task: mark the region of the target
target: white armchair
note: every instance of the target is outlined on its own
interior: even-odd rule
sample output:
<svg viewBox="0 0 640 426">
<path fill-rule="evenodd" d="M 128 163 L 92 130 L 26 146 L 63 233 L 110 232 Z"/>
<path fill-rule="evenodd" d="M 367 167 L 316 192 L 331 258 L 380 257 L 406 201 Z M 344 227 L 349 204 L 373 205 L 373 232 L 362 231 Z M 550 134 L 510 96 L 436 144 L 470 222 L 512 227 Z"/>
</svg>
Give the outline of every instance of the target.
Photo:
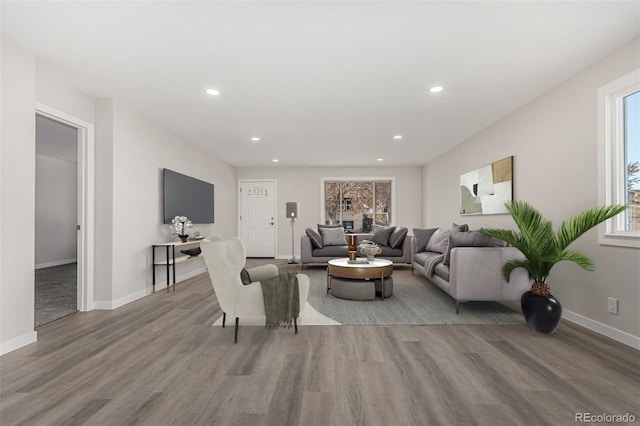
<svg viewBox="0 0 640 426">
<path fill-rule="evenodd" d="M 240 273 L 245 264 L 246 254 L 243 242 L 238 238 L 223 239 L 214 237 L 201 241 L 201 249 L 217 299 L 223 312 L 222 324 L 224 328 L 227 314 L 235 318 L 234 344 L 237 342 L 239 318 L 265 319 L 263 294 L 261 285 L 259 281 L 278 275 L 278 268 L 274 265 L 265 265 L 254 268 L 248 270 L 252 283 L 244 286 L 240 277 Z M 301 313 L 305 307 L 308 295 L 310 282 L 308 276 L 303 274 L 297 274 Z M 297 321 L 293 321 L 296 335 L 297 333 Z"/>
</svg>

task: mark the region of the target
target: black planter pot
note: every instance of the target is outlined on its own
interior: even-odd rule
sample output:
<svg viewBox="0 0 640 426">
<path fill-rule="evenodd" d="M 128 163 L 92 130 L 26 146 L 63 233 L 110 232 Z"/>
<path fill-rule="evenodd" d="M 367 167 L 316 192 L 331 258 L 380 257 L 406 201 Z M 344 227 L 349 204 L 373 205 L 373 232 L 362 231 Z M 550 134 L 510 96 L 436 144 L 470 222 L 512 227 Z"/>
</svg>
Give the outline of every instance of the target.
<svg viewBox="0 0 640 426">
<path fill-rule="evenodd" d="M 188 240 L 189 236 L 188 234 L 186 235 L 178 235 L 182 242 L 186 242 Z"/>
<path fill-rule="evenodd" d="M 521 296 L 521 306 L 527 324 L 534 330 L 541 333 L 552 334 L 557 327 L 560 321 L 562 313 L 562 307 L 560 303 L 556 298 L 539 296 L 527 291 Z"/>
</svg>

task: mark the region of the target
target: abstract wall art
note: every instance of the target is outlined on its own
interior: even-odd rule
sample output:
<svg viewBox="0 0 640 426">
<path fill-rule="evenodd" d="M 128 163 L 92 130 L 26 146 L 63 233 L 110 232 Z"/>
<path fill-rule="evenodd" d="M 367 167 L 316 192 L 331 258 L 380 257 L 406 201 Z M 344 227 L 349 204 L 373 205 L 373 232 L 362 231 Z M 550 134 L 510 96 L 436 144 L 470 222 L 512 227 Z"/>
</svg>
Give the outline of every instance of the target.
<svg viewBox="0 0 640 426">
<path fill-rule="evenodd" d="M 471 171 L 460 176 L 460 194 L 461 198 L 460 215 L 467 215 L 502 214 L 508 213 L 505 203 L 513 200 L 513 156 L 510 156 L 478 169 Z"/>
</svg>

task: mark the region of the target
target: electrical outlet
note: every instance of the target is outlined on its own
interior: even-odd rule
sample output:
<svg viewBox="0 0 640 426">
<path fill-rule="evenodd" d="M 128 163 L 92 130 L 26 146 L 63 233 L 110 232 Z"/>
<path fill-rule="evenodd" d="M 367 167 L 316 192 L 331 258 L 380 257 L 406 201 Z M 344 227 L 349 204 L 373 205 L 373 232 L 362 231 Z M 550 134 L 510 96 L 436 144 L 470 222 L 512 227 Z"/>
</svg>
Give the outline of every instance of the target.
<svg viewBox="0 0 640 426">
<path fill-rule="evenodd" d="M 617 315 L 618 313 L 618 300 L 614 298 L 609 297 L 608 300 L 608 312 Z"/>
</svg>

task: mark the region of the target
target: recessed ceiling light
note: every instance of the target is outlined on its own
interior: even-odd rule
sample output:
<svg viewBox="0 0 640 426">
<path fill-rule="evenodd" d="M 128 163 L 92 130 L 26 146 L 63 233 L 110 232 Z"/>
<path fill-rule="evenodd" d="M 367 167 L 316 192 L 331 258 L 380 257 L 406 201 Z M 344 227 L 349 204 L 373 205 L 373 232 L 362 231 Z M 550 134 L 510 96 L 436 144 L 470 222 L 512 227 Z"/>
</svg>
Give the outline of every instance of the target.
<svg viewBox="0 0 640 426">
<path fill-rule="evenodd" d="M 206 93 L 213 96 L 217 96 L 220 95 L 220 91 L 215 89 L 208 89 L 207 88 Z"/>
<path fill-rule="evenodd" d="M 443 91 L 443 87 L 441 86 L 435 86 L 431 88 L 430 87 L 430 92 L 435 93 L 437 93 Z"/>
<path fill-rule="evenodd" d="M 400 135 L 396 135 L 392 137 L 394 138 L 392 139 L 397 140 L 401 140 L 403 137 Z"/>
<path fill-rule="evenodd" d="M 252 136 L 251 141 L 255 142 L 259 142 L 260 140 L 260 138 L 258 137 L 253 137 Z"/>
<path fill-rule="evenodd" d="M 276 163 L 279 162 L 279 159 L 272 159 L 272 162 Z"/>
<path fill-rule="evenodd" d="M 383 158 L 377 158 L 378 163 L 379 162 L 383 161 Z"/>
</svg>

